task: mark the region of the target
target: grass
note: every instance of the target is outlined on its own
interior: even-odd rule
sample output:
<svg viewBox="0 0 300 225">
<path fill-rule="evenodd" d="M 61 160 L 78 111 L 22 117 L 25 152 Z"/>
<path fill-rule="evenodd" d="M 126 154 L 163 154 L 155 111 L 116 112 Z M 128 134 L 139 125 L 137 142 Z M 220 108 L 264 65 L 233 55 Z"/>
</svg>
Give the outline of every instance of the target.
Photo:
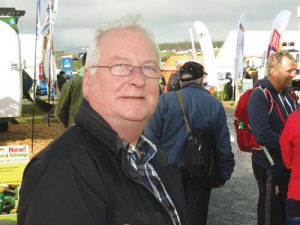
<svg viewBox="0 0 300 225">
<path fill-rule="evenodd" d="M 34 108 L 31 103 L 31 102 L 25 99 L 23 99 L 22 112 L 21 117 L 16 118 L 17 121 L 21 124 L 31 124 L 33 119 L 33 111 L 34 113 L 34 123 L 46 123 L 48 120 L 43 117 L 49 113 L 47 112 L 42 111 L 35 103 Z M 55 105 L 49 112 L 50 114 L 54 115 Z M 42 97 L 42 100 L 46 102 L 48 102 L 48 101 L 47 97 Z M 53 101 L 50 101 L 50 104 L 53 104 Z"/>
</svg>

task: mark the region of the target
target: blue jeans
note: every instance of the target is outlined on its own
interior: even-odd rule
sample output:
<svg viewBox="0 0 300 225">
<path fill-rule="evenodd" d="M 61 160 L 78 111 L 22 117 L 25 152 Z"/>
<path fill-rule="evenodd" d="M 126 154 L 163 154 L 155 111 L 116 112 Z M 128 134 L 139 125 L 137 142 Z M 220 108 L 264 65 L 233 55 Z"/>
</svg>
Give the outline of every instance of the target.
<svg viewBox="0 0 300 225">
<path fill-rule="evenodd" d="M 193 225 L 206 225 L 207 221 L 208 208 L 211 192 L 211 188 L 207 188 L 199 187 L 195 186 L 197 187 L 192 187 L 186 188 L 185 186 L 185 193 L 187 204 L 188 212 L 190 220 L 190 224 Z"/>
<path fill-rule="evenodd" d="M 286 225 L 300 225 L 300 218 L 298 217 L 286 217 Z"/>
</svg>

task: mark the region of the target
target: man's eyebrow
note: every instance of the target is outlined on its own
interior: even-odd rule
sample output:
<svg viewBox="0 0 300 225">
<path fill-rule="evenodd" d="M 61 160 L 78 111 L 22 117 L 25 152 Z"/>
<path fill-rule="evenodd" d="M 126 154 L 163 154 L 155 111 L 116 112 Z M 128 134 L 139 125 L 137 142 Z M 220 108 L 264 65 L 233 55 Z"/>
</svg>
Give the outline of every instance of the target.
<svg viewBox="0 0 300 225">
<path fill-rule="evenodd" d="M 112 58 L 111 57 L 111 61 L 119 61 L 128 62 L 128 63 L 132 61 L 130 59 L 125 57 L 116 56 Z"/>
<path fill-rule="evenodd" d="M 111 62 L 120 61 L 128 63 L 131 63 L 132 61 L 131 59 L 124 57 L 116 56 L 112 58 L 111 58 L 110 62 L 111 60 Z M 157 66 L 158 62 L 157 64 L 157 61 L 150 59 L 151 60 L 146 60 L 142 62 L 142 65 L 149 64 L 153 64 Z"/>
<path fill-rule="evenodd" d="M 146 64 L 153 64 L 157 65 L 157 61 L 153 60 L 147 60 L 142 63 L 143 65 Z"/>
</svg>

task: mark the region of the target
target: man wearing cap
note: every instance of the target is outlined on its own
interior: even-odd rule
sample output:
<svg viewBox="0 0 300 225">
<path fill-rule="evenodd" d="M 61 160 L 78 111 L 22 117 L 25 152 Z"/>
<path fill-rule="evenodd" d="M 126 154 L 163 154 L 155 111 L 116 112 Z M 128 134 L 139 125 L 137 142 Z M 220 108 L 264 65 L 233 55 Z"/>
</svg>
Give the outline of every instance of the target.
<svg viewBox="0 0 300 225">
<path fill-rule="evenodd" d="M 227 125 L 227 120 L 224 108 L 221 102 L 214 97 L 202 87 L 204 71 L 203 66 L 195 62 L 188 62 L 183 65 L 179 72 L 181 84 L 181 91 L 183 96 L 185 113 L 191 128 L 193 135 L 204 129 L 210 132 L 214 137 L 217 154 L 216 162 L 220 172 L 221 182 L 222 187 L 226 181 L 230 179 L 234 166 L 234 156 L 231 150 L 230 137 L 229 131 Z M 183 165 L 188 137 L 186 130 L 183 114 L 177 97 L 176 92 L 167 92 L 160 96 L 158 105 L 154 113 L 150 119 L 143 133 L 156 144 L 161 146 L 163 150 L 167 153 L 170 163 L 177 162 L 181 168 Z M 211 189 L 198 186 L 189 187 L 185 186 L 185 191 L 190 219 L 192 225 L 199 224 L 206 224 L 209 201 L 210 197 Z"/>
</svg>

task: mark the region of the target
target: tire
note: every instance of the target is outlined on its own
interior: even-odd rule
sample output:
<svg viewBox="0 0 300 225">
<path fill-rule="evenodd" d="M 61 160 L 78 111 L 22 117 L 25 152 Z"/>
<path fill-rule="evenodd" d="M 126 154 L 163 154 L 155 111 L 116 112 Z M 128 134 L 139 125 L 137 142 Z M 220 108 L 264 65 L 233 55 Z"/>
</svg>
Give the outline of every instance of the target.
<svg viewBox="0 0 300 225">
<path fill-rule="evenodd" d="M 8 128 L 8 122 L 1 122 L 0 125 L 0 132 L 7 132 Z"/>
</svg>

